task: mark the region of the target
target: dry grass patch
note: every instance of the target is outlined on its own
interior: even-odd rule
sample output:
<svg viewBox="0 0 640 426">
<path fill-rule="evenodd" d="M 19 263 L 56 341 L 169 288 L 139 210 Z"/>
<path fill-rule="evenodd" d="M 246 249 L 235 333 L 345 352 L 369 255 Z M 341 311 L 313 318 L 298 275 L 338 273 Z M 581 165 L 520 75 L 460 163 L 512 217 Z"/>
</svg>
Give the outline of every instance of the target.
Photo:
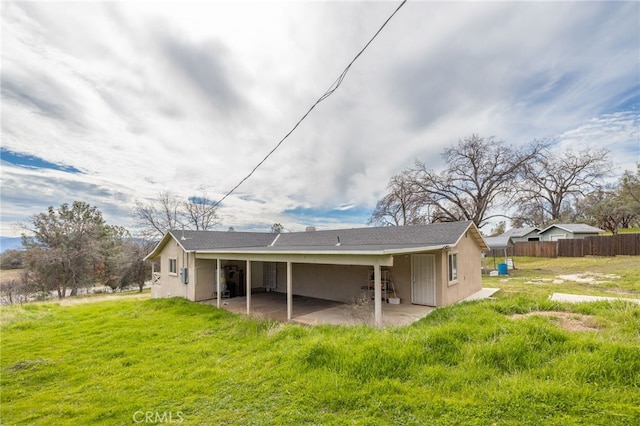
<svg viewBox="0 0 640 426">
<path fill-rule="evenodd" d="M 597 331 L 603 327 L 597 324 L 595 316 L 575 313 L 552 311 L 535 311 L 525 314 L 515 314 L 510 316 L 511 319 L 517 319 L 532 316 L 550 317 L 554 321 L 556 321 L 558 326 L 566 330 L 574 332 L 583 331 Z"/>
<path fill-rule="evenodd" d="M 564 280 L 590 284 L 600 284 L 617 280 L 618 280 L 622 277 L 617 274 L 608 274 L 591 272 L 587 272 L 574 274 L 558 275 L 557 278 Z"/>
<path fill-rule="evenodd" d="M 6 270 L 2 269 L 1 271 L 0 269 L 0 282 L 3 283 L 8 282 L 12 280 L 20 280 L 22 274 L 24 270 L 22 269 L 18 269 Z"/>
</svg>

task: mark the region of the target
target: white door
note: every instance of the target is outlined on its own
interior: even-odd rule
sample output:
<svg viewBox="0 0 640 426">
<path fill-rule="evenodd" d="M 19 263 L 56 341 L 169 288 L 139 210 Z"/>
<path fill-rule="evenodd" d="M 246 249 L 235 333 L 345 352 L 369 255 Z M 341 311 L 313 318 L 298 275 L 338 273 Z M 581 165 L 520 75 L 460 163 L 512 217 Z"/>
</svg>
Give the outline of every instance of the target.
<svg viewBox="0 0 640 426">
<path fill-rule="evenodd" d="M 412 303 L 421 305 L 436 306 L 436 285 L 435 262 L 435 255 L 425 254 L 419 255 L 412 255 L 411 260 L 412 290 Z"/>
</svg>

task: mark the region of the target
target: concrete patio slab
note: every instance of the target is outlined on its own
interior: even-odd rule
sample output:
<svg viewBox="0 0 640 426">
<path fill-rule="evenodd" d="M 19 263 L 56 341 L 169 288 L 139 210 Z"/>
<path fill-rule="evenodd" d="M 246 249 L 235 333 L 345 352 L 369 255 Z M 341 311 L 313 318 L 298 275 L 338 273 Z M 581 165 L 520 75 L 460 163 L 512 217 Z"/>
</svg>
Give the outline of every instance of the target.
<svg viewBox="0 0 640 426">
<path fill-rule="evenodd" d="M 374 325 L 374 303 L 360 302 L 348 304 L 326 300 L 293 295 L 293 315 L 292 322 L 301 324 L 312 325 L 328 324 L 335 325 Z M 260 318 L 266 318 L 282 322 L 287 322 L 287 315 L 286 294 L 273 292 L 259 292 L 251 295 L 251 315 Z M 428 306 L 410 304 L 404 302 L 398 305 L 383 303 L 383 326 L 406 326 L 426 316 L 436 308 Z M 235 313 L 246 314 L 246 297 L 237 297 L 233 298 L 222 299 L 222 308 Z M 463 300 L 464 301 L 484 299 L 490 297 L 500 289 L 484 288 Z M 202 303 L 216 306 L 217 300 L 210 300 Z"/>
</svg>

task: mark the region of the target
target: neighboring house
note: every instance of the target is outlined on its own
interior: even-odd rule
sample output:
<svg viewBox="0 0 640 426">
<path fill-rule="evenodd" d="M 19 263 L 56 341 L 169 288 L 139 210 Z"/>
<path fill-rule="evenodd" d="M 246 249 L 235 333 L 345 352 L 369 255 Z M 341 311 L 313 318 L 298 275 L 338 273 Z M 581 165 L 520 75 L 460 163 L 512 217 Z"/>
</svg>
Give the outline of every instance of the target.
<svg viewBox="0 0 640 426">
<path fill-rule="evenodd" d="M 586 224 L 553 224 L 539 232 L 540 241 L 556 241 L 560 239 L 580 239 L 592 236 L 596 236 L 606 231 Z"/>
<path fill-rule="evenodd" d="M 533 227 L 524 227 L 522 228 L 513 228 L 507 231 L 501 235 L 509 236 L 513 242 L 539 241 L 540 239 L 539 232 L 541 228 Z"/>
<path fill-rule="evenodd" d="M 485 237 L 484 239 L 488 246 L 489 256 L 507 256 L 509 250 L 514 244 L 511 236 L 504 234 L 493 237 Z"/>
<path fill-rule="evenodd" d="M 537 233 L 541 230 L 536 227 L 526 227 L 522 228 L 513 228 L 499 235 L 492 237 L 485 237 L 485 241 L 489 247 L 489 255 L 494 256 L 507 256 L 511 252 L 510 250 L 516 242 L 539 241 L 540 237 Z"/>
<path fill-rule="evenodd" d="M 180 296 L 193 301 L 216 299 L 219 308 L 222 297 L 247 296 L 247 312 L 250 312 L 251 292 L 270 291 L 287 293 L 287 318 L 292 319 L 294 294 L 349 303 L 364 296 L 374 296 L 376 325 L 382 325 L 382 303 L 392 292 L 405 303 L 433 306 L 443 306 L 457 302 L 481 290 L 481 253 L 489 247 L 472 221 L 411 226 L 379 227 L 274 234 L 250 232 L 188 231 L 169 231 L 145 259 L 150 260 L 160 259 L 161 270 L 154 273 L 153 298 Z"/>
</svg>

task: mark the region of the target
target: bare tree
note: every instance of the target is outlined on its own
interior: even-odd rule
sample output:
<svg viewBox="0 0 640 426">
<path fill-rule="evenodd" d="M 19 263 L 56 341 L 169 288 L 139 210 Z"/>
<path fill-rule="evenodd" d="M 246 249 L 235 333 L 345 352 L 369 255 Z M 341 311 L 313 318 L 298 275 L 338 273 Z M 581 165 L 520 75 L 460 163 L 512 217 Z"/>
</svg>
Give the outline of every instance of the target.
<svg viewBox="0 0 640 426">
<path fill-rule="evenodd" d="M 150 203 L 144 204 L 138 201 L 134 210 L 134 217 L 142 232 L 143 237 L 149 239 L 160 239 L 168 231 L 172 229 L 178 229 L 184 226 L 183 217 L 182 204 L 176 195 L 170 191 L 163 191 L 158 194 L 157 199 Z"/>
<path fill-rule="evenodd" d="M 186 225 L 189 229 L 200 230 L 211 230 L 214 226 L 218 224 L 217 205 L 212 201 L 207 198 L 207 194 L 203 193 L 200 197 L 190 197 L 187 202 L 184 203 L 184 208 L 186 220 Z"/>
<path fill-rule="evenodd" d="M 630 203 L 636 203 L 631 205 L 638 211 L 638 214 L 640 214 L 640 163 L 636 163 L 636 171 L 635 175 L 630 171 L 625 171 L 621 179 L 620 186 L 620 194 L 625 197 L 628 197 Z"/>
<path fill-rule="evenodd" d="M 427 168 L 424 163 L 417 162 L 414 171 L 414 183 L 423 206 L 432 206 L 434 210 L 431 221 L 448 221 L 471 220 L 480 228 L 494 217 L 506 217 L 503 213 L 490 215 L 488 211 L 499 206 L 507 206 L 512 202 L 517 190 L 517 182 L 521 179 L 524 166 L 538 157 L 547 144 L 537 141 L 533 141 L 525 147 L 519 148 L 509 146 L 493 137 L 484 138 L 474 134 L 469 137 L 461 139 L 456 146 L 445 149 L 442 155 L 448 166 L 441 174 Z"/>
<path fill-rule="evenodd" d="M 610 231 L 615 234 L 621 229 L 630 227 L 634 224 L 638 223 L 640 216 L 640 168 L 639 166 L 635 176 L 630 171 L 626 171 L 620 178 L 617 184 L 609 187 L 600 189 L 593 191 L 580 199 L 576 203 L 576 208 L 577 212 L 585 222 L 591 222 L 600 228 Z"/>
<path fill-rule="evenodd" d="M 490 231 L 489 236 L 493 237 L 496 236 L 502 235 L 506 230 L 506 222 L 504 221 L 499 221 Z"/>
<path fill-rule="evenodd" d="M 184 201 L 171 191 L 161 191 L 155 200 L 145 205 L 138 201 L 134 210 L 134 217 L 143 237 L 150 240 L 158 240 L 168 231 L 173 229 L 210 230 L 218 224 L 217 205 L 204 194 L 200 196 L 193 196 Z"/>
<path fill-rule="evenodd" d="M 283 232 L 284 231 L 284 227 L 282 224 L 278 223 L 274 223 L 270 229 L 270 232 L 273 233 L 279 234 Z"/>
<path fill-rule="evenodd" d="M 576 153 L 569 151 L 559 154 L 554 154 L 546 146 L 537 159 L 526 163 L 525 178 L 520 186 L 517 217 L 527 217 L 531 210 L 543 211 L 542 222 L 537 224 L 555 222 L 563 219 L 563 212 L 571 212 L 570 204 L 586 194 L 601 188 L 604 177 L 610 172 L 609 152 L 605 149 L 594 151 L 586 150 Z"/>
<path fill-rule="evenodd" d="M 374 210 L 367 224 L 372 224 L 386 226 L 399 226 L 421 224 L 429 222 L 428 206 L 425 208 L 414 184 L 414 177 L 412 171 L 406 170 L 390 178 L 388 186 L 388 192 L 382 199 L 378 201 Z"/>
</svg>

